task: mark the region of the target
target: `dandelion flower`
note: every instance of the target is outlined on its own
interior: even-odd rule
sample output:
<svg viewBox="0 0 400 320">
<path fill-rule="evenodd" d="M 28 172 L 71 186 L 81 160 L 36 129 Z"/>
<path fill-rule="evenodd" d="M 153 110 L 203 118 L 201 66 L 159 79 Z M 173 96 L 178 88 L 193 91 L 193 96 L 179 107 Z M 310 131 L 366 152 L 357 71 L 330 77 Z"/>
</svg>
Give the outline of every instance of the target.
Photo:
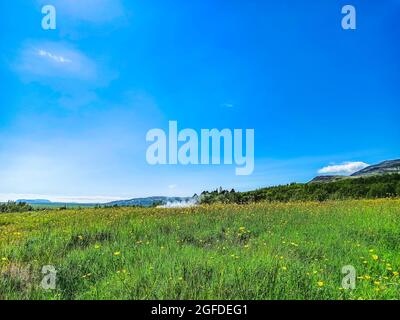
<svg viewBox="0 0 400 320">
<path fill-rule="evenodd" d="M 320 288 L 324 286 L 324 282 L 322 281 L 318 281 L 317 284 L 319 288 L 320 286 Z"/>
</svg>

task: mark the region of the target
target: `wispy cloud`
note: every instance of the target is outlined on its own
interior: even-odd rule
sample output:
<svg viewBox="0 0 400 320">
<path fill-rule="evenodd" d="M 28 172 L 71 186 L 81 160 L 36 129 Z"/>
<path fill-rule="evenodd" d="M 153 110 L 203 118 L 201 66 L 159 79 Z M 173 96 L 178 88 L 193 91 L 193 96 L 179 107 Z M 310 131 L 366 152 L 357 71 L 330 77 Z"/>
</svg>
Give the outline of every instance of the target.
<svg viewBox="0 0 400 320">
<path fill-rule="evenodd" d="M 27 82 L 41 82 L 47 84 L 54 84 L 54 79 L 70 79 L 91 82 L 95 81 L 99 73 L 98 68 L 94 60 L 90 58 L 81 51 L 66 43 L 39 41 L 29 41 L 23 45 L 15 62 L 15 68 L 19 75 Z M 49 78 L 51 79 L 49 83 Z"/>
<path fill-rule="evenodd" d="M 117 73 L 110 69 L 105 62 L 97 58 L 90 57 L 74 46 L 65 42 L 53 42 L 45 41 L 31 40 L 24 43 L 14 61 L 12 67 L 24 83 L 38 83 L 51 89 L 59 95 L 59 104 L 64 106 L 73 107 L 79 107 L 87 104 L 97 99 L 95 91 L 100 88 L 106 87 L 110 82 L 117 77 Z"/>
<path fill-rule="evenodd" d="M 344 162 L 344 163 L 337 165 L 331 165 L 324 167 L 319 170 L 318 171 L 319 174 L 352 174 L 369 166 L 369 164 L 362 162 Z"/>
<path fill-rule="evenodd" d="M 40 49 L 39 51 L 38 49 L 38 54 L 43 57 L 47 57 L 53 60 L 58 63 L 70 63 L 73 61 L 62 56 L 53 55 L 53 54 L 47 51 Z"/>
</svg>

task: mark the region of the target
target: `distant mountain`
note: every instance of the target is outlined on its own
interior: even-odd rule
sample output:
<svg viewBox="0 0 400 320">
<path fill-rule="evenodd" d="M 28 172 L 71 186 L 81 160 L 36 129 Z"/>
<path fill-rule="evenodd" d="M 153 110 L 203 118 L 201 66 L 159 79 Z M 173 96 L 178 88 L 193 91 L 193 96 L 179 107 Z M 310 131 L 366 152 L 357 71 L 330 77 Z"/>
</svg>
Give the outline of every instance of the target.
<svg viewBox="0 0 400 320">
<path fill-rule="evenodd" d="M 353 177 L 368 176 L 375 175 L 379 175 L 393 173 L 400 173 L 400 160 L 388 160 L 375 165 L 372 165 L 361 170 L 351 175 Z"/>
<path fill-rule="evenodd" d="M 335 175 L 329 175 L 317 176 L 308 183 L 325 183 L 337 181 L 339 180 L 355 178 L 372 176 L 377 175 L 400 173 L 400 160 L 388 160 L 378 164 L 369 166 L 361 170 L 356 172 L 349 176 Z"/>
<path fill-rule="evenodd" d="M 193 198 L 189 197 L 171 197 L 155 196 L 157 197 L 137 198 L 126 200 L 121 200 L 110 202 L 105 204 L 105 206 L 140 206 L 149 207 L 156 204 L 165 205 L 169 203 L 182 202 L 188 202 L 193 200 Z"/>
<path fill-rule="evenodd" d="M 183 204 L 193 202 L 195 198 L 187 197 L 171 197 L 155 196 L 157 197 L 137 198 L 125 200 L 120 200 L 107 203 L 103 204 L 89 203 L 84 204 L 82 203 L 66 203 L 52 202 L 46 199 L 22 199 L 15 201 L 18 203 L 24 203 L 32 205 L 37 205 L 46 207 L 49 206 L 60 207 L 68 205 L 69 206 L 79 206 L 86 207 L 98 205 L 107 206 L 138 206 L 149 207 L 155 205 L 160 205 L 179 204 L 179 203 Z"/>
<path fill-rule="evenodd" d="M 39 199 L 29 200 L 22 199 L 15 201 L 18 203 L 37 204 L 51 204 L 52 202 L 46 199 Z"/>
</svg>

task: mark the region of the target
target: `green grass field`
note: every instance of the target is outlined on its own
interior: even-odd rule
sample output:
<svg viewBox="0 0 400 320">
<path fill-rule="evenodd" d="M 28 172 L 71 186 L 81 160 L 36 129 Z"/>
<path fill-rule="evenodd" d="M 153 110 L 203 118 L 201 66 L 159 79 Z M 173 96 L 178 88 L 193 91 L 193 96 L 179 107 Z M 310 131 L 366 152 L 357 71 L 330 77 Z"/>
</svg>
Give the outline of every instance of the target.
<svg viewBox="0 0 400 320">
<path fill-rule="evenodd" d="M 400 299 L 400 200 L 373 200 L 314 203 L 280 203 L 239 206 L 235 205 L 172 209 L 110 208 L 38 212 L 0 215 L 0 299 Z M 57 290 L 46 291 L 39 286 L 42 278 L 41 270 L 43 265 L 53 265 L 57 270 Z M 356 290 L 344 290 L 341 286 L 343 275 L 340 270 L 346 265 L 353 265 L 357 272 Z"/>
</svg>

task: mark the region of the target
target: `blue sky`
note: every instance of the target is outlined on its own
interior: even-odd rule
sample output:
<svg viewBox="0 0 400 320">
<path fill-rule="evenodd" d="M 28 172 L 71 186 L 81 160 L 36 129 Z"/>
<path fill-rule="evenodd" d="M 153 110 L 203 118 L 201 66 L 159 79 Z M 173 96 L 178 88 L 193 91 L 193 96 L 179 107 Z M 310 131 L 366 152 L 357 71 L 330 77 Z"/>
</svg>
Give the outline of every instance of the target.
<svg viewBox="0 0 400 320">
<path fill-rule="evenodd" d="M 357 30 L 343 30 L 341 9 L 348 1 L 221 1 L 192 1 L 62 0 L 1 1 L 0 40 L 0 200 L 43 197 L 53 200 L 88 202 L 155 195 L 188 195 L 220 186 L 245 190 L 276 184 L 307 181 L 320 172 L 331 173 L 339 164 L 344 172 L 356 162 L 371 164 L 382 160 L 399 158 L 400 77 L 400 4 L 399 0 L 371 1 L 351 1 L 357 10 Z M 146 132 L 154 128 L 167 128 L 170 120 L 177 120 L 180 128 L 255 129 L 255 170 L 251 176 L 236 176 L 233 166 L 149 166 L 146 161 Z M 57 9 L 57 30 L 44 31 L 41 27 L 41 6 L 52 3 Z"/>
</svg>

